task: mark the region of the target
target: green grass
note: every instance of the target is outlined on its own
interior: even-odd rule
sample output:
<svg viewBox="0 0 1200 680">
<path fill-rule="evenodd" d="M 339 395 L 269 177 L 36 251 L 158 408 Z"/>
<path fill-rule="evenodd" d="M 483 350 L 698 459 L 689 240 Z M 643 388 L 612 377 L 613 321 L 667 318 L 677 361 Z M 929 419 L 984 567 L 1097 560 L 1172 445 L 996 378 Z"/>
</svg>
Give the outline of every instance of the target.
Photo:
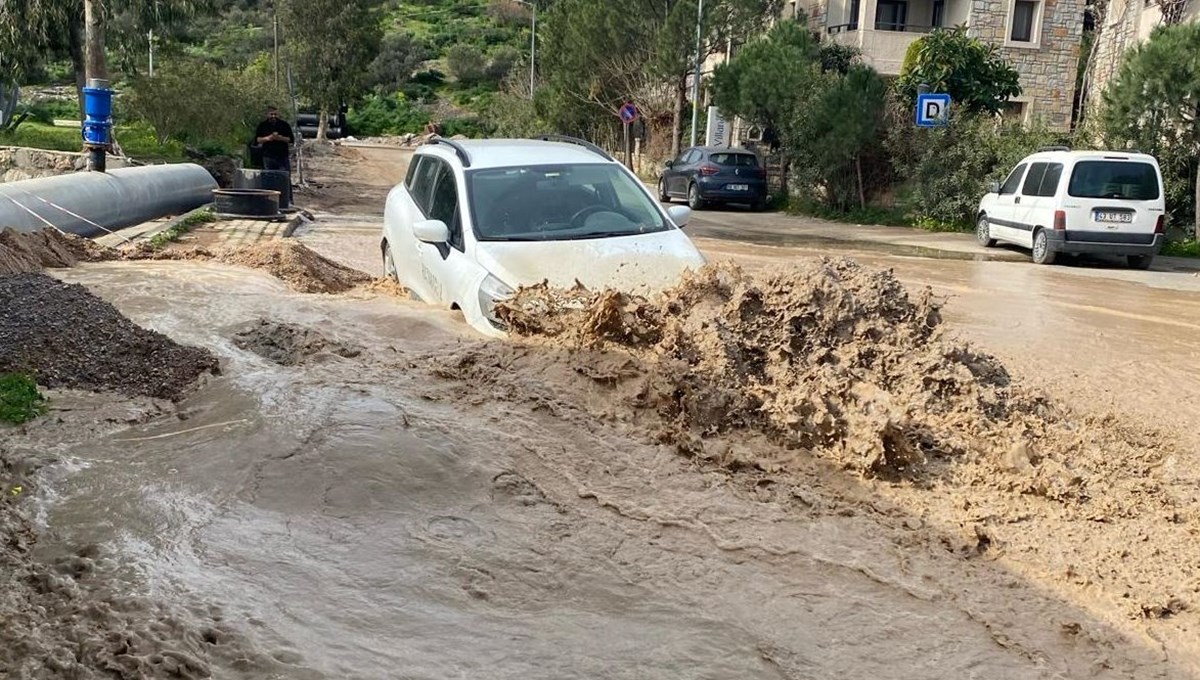
<svg viewBox="0 0 1200 680">
<path fill-rule="evenodd" d="M 35 381 L 28 376 L 20 374 L 5 374 L 0 376 L 0 423 L 21 424 L 29 421 L 45 413 L 47 408 L 45 399 L 39 392 Z"/>
<path fill-rule="evenodd" d="M 1170 241 L 1165 244 L 1161 252 L 1162 255 L 1180 257 L 1200 257 L 1200 241 L 1194 240 L 1185 240 L 1183 241 Z"/>
<path fill-rule="evenodd" d="M 212 222 L 218 218 L 208 207 L 198 209 L 187 214 L 173 226 L 153 236 L 148 243 L 155 249 L 160 249 L 173 242 L 200 225 Z"/>
<path fill-rule="evenodd" d="M 81 129 L 70 127 L 57 127 L 27 120 L 19 126 L 16 131 L 0 132 L 0 146 L 16 146 L 55 151 L 78 152 L 82 149 Z M 179 160 L 183 158 L 183 146 L 174 142 L 169 142 L 165 145 L 158 144 L 152 130 L 142 122 L 129 125 L 121 125 L 116 128 L 117 139 L 127 156 L 141 160 Z"/>
<path fill-rule="evenodd" d="M 814 217 L 839 222 L 868 225 L 893 226 L 901 226 L 908 227 L 915 226 L 912 221 L 901 211 L 897 209 L 869 206 L 865 208 L 856 208 L 846 211 L 842 211 L 822 205 L 814 201 L 802 198 L 792 198 L 784 208 L 784 212 L 793 215 Z"/>
</svg>

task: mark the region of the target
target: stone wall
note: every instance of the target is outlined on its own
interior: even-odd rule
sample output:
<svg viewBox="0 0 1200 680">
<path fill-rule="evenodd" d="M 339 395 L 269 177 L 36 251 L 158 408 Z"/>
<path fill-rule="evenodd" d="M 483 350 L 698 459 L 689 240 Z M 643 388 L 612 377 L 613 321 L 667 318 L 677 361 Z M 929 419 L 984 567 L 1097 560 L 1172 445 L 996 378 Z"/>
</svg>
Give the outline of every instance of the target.
<svg viewBox="0 0 1200 680">
<path fill-rule="evenodd" d="M 1085 0 L 1043 0 L 1044 4 L 1039 43 L 1028 47 L 1009 44 L 1009 8 L 1012 0 L 973 0 L 969 34 L 1001 47 L 1002 56 L 1019 72 L 1022 94 L 1018 100 L 1030 107 L 1029 122 L 1039 121 L 1054 129 L 1067 130 L 1071 125 L 1077 67 L 1082 34 Z"/>
<path fill-rule="evenodd" d="M 18 147 L 0 147 L 0 183 L 60 175 L 85 169 L 86 165 L 86 156 L 81 153 L 62 152 Z M 109 155 L 106 163 L 109 169 L 115 169 L 126 164 L 120 159 Z"/>
</svg>

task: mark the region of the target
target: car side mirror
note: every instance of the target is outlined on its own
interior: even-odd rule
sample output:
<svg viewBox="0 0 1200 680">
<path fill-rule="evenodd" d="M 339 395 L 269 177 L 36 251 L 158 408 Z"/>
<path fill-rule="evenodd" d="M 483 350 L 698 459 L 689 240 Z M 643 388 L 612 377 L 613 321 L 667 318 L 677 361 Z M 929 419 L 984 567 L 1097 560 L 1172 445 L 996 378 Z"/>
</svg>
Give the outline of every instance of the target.
<svg viewBox="0 0 1200 680">
<path fill-rule="evenodd" d="M 442 244 L 447 243 L 450 239 L 450 234 L 448 226 L 440 220 L 424 220 L 413 223 L 413 229 L 414 235 L 419 241 L 432 244 Z"/>
<path fill-rule="evenodd" d="M 993 181 L 988 184 L 988 192 L 994 194 L 999 194 L 1001 190 L 1001 183 L 997 181 Z"/>
<path fill-rule="evenodd" d="M 693 211 L 689 207 L 676 205 L 668 208 L 667 211 L 669 217 L 678 227 L 682 228 L 686 226 L 690 220 Z"/>
<path fill-rule="evenodd" d="M 672 160 L 669 160 L 665 161 L 664 166 L 667 169 L 671 169 L 674 165 L 674 161 Z"/>
</svg>

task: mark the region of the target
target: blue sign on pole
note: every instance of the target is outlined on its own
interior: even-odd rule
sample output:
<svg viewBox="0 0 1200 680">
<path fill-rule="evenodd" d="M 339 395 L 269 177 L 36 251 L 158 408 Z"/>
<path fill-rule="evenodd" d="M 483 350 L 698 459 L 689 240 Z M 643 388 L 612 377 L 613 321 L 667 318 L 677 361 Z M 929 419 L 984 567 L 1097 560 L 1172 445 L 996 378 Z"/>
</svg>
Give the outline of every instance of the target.
<svg viewBox="0 0 1200 680">
<path fill-rule="evenodd" d="M 916 110 L 916 126 L 921 127 L 936 127 L 948 124 L 951 101 L 950 94 L 918 94 Z"/>
<path fill-rule="evenodd" d="M 638 112 L 636 107 L 632 102 L 627 102 L 619 110 L 618 114 L 623 123 L 630 124 L 637 120 L 638 116 Z"/>
</svg>

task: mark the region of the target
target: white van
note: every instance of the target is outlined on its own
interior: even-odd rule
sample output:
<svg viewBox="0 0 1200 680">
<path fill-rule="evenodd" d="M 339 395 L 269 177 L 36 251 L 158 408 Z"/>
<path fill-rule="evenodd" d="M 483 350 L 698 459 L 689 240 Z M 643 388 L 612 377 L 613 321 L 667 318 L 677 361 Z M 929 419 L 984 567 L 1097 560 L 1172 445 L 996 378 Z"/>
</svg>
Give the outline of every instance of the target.
<svg viewBox="0 0 1200 680">
<path fill-rule="evenodd" d="M 1058 253 L 1096 253 L 1126 256 L 1130 267 L 1147 270 L 1163 245 L 1165 229 L 1165 203 L 1161 171 L 1155 158 L 1147 154 L 1099 151 L 1073 151 L 1063 147 L 1051 147 L 1029 156 L 1016 166 L 1003 183 L 994 182 L 979 205 L 976 233 L 979 243 L 988 248 L 1005 241 L 1031 250 L 1035 264 L 1052 264 Z"/>
</svg>

